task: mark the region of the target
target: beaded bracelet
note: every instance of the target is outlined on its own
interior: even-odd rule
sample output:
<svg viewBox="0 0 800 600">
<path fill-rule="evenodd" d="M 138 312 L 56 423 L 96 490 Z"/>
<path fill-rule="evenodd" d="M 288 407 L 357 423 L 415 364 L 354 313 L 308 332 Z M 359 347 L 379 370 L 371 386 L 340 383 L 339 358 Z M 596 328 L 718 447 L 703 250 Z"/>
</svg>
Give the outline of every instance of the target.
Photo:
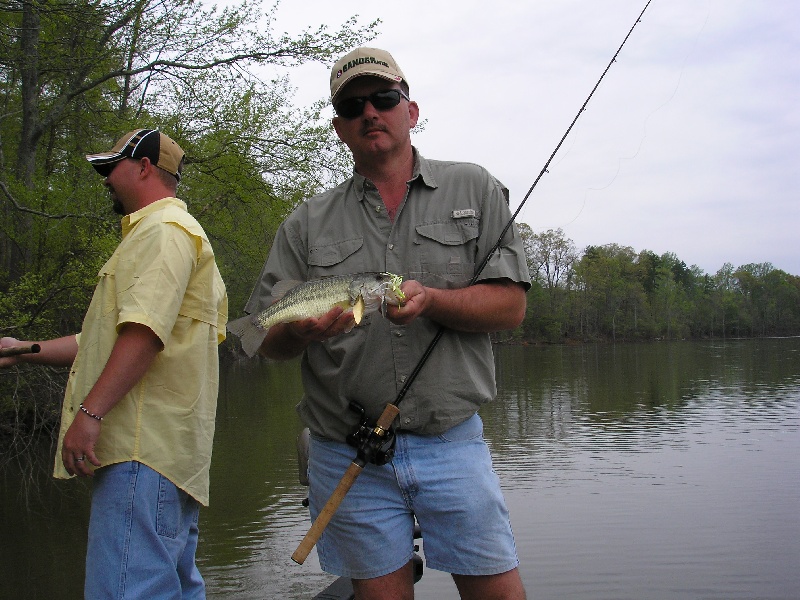
<svg viewBox="0 0 800 600">
<path fill-rule="evenodd" d="M 79 405 L 79 409 L 84 413 L 90 417 L 98 421 L 102 421 L 103 419 L 104 418 L 91 412 L 84 407 L 82 403 Z"/>
</svg>

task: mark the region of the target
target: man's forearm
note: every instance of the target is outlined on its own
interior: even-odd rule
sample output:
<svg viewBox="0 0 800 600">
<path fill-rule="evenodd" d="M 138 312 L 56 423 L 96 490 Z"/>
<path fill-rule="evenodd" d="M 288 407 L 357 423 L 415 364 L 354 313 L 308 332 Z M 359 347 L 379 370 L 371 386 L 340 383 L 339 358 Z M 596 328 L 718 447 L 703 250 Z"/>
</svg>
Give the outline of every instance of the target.
<svg viewBox="0 0 800 600">
<path fill-rule="evenodd" d="M 126 323 L 121 330 L 106 364 L 96 382 L 83 402 L 93 414 L 105 415 L 141 380 L 163 347 L 159 338 L 146 326 L 135 323 Z"/>
<path fill-rule="evenodd" d="M 525 291 L 522 285 L 508 280 L 488 283 L 479 283 L 465 288 L 453 290 L 427 288 L 430 299 L 424 311 L 424 316 L 454 330 L 469 332 L 490 332 L 513 329 L 521 323 L 525 315 L 526 299 Z"/>
<path fill-rule="evenodd" d="M 44 341 L 36 342 L 40 348 L 39 353 L 30 353 L 17 356 L 15 361 L 22 362 L 59 367 L 71 366 L 77 354 L 78 346 L 75 334 L 63 337 Z M 30 341 L 16 341 L 11 345 L 16 346 L 29 346 L 34 343 Z"/>
</svg>

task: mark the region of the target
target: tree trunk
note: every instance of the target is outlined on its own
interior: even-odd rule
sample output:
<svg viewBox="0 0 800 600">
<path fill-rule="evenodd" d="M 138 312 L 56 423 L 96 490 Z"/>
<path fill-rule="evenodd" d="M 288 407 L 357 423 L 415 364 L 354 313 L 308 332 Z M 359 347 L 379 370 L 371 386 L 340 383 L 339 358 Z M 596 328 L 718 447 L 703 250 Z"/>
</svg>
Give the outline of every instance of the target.
<svg viewBox="0 0 800 600">
<path fill-rule="evenodd" d="M 22 25 L 20 33 L 21 63 L 22 129 L 19 144 L 16 172 L 18 176 L 28 188 L 32 186 L 35 169 L 35 153 L 38 140 L 41 135 L 41 129 L 38 122 L 39 92 L 39 54 L 40 17 L 34 2 L 29 0 L 22 3 Z"/>
</svg>

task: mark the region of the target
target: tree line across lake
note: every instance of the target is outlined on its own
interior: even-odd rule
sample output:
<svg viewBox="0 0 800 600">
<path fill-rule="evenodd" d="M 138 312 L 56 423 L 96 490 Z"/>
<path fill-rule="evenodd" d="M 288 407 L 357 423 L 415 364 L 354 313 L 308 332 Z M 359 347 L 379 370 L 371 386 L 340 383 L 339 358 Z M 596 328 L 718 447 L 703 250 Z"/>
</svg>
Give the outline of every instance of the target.
<svg viewBox="0 0 800 600">
<path fill-rule="evenodd" d="M 349 176 L 353 162 L 330 126 L 331 110 L 326 97 L 307 107 L 296 107 L 289 75 L 296 66 L 312 63 L 329 64 L 353 47 L 369 43 L 378 33 L 379 21 L 360 25 L 356 16 L 336 25 L 311 25 L 295 35 L 275 33 L 273 26 L 274 9 L 253 1 L 221 9 L 189 0 L 120 0 L 108 3 L 22 1 L 8 0 L 0 17 L 0 334 L 37 341 L 79 331 L 99 271 L 119 241 L 119 224 L 101 180 L 83 156 L 108 149 L 125 132 L 140 127 L 162 128 L 186 150 L 186 164 L 178 194 L 207 231 L 228 288 L 232 319 L 238 316 L 255 281 L 280 221 L 301 201 Z M 560 230 L 537 233 L 520 223 L 533 282 L 525 322 L 511 337 L 530 342 L 779 335 L 800 334 L 800 285 L 798 278 L 763 264 L 724 268 L 710 276 L 668 254 L 660 256 L 611 244 L 577 251 Z M 52 430 L 57 420 L 66 373 L 52 369 L 0 371 L 0 435 L 27 444 L 20 431 Z M 235 351 L 235 341 L 229 341 L 224 350 Z"/>
<path fill-rule="evenodd" d="M 632 248 L 611 244 L 587 247 L 580 253 L 560 229 L 536 233 L 525 224 L 520 224 L 533 285 L 528 295 L 528 313 L 521 329 L 516 335 L 519 339 L 548 342 L 602 340 L 622 341 L 629 340 L 779 336 L 800 335 L 800 277 L 776 269 L 769 263 L 748 264 L 735 267 L 727 262 L 714 274 L 707 274 L 695 266 L 689 267 L 673 253 L 658 255 L 648 250 L 636 251 Z"/>
</svg>

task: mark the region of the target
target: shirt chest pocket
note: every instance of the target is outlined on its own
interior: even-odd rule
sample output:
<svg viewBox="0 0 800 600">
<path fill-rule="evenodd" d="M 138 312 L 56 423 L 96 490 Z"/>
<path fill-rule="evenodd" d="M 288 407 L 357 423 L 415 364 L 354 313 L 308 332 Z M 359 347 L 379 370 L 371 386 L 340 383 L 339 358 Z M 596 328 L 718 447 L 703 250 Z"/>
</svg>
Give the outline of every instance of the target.
<svg viewBox="0 0 800 600">
<path fill-rule="evenodd" d="M 417 236 L 415 242 L 419 247 L 420 266 L 423 276 L 424 284 L 436 287 L 461 286 L 474 275 L 477 246 L 479 231 L 476 218 L 459 222 L 449 221 L 423 224 L 416 227 Z"/>
<path fill-rule="evenodd" d="M 97 275 L 98 281 L 95 291 L 95 296 L 100 306 L 102 315 L 105 316 L 117 309 L 117 284 L 118 280 L 116 276 L 118 261 L 118 254 L 114 253 L 111 258 L 107 261 L 99 271 Z"/>
<path fill-rule="evenodd" d="M 359 252 L 363 246 L 363 238 L 358 237 L 342 240 L 337 240 L 310 245 L 308 259 L 310 278 L 316 278 L 325 276 L 358 273 L 366 271 L 363 252 Z"/>
</svg>

